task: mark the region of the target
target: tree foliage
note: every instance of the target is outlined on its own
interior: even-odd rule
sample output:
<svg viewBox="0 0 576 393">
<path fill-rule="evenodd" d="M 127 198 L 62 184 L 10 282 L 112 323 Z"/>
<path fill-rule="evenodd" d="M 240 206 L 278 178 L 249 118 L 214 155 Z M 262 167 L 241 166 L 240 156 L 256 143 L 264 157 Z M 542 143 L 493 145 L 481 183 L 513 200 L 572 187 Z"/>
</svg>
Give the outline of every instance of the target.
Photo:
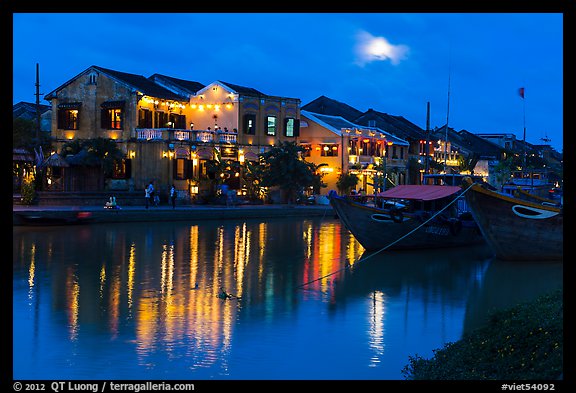
<svg viewBox="0 0 576 393">
<path fill-rule="evenodd" d="M 458 168 L 460 172 L 468 172 L 473 175 L 474 174 L 474 170 L 480 158 L 480 154 L 472 152 L 465 156 L 461 155 L 458 156 Z"/>
<path fill-rule="evenodd" d="M 36 121 L 20 118 L 13 118 L 13 148 L 23 148 L 32 153 L 37 146 L 41 145 L 44 151 L 50 152 L 51 148 L 50 134 L 46 132 L 39 132 L 39 140 L 36 140 Z"/>
<path fill-rule="evenodd" d="M 346 172 L 346 173 L 342 172 L 338 177 L 336 184 L 338 190 L 341 195 L 345 195 L 350 193 L 353 188 L 355 188 L 358 183 L 359 179 L 357 175 Z"/>
<path fill-rule="evenodd" d="M 315 166 L 311 163 L 305 161 L 301 156 L 304 151 L 303 147 L 298 145 L 294 142 L 281 142 L 278 146 L 274 146 L 270 151 L 259 154 L 264 164 L 264 168 L 262 181 L 262 185 L 266 187 L 278 186 L 284 193 L 285 199 L 290 203 L 294 203 L 301 190 L 307 187 L 314 186 L 318 181 L 319 174 L 315 173 Z"/>
<path fill-rule="evenodd" d="M 97 138 L 82 140 L 73 140 L 64 144 L 60 153 L 63 157 L 73 155 L 78 157 L 78 164 L 89 165 L 101 165 L 105 175 L 108 176 L 112 171 L 114 163 L 124 158 L 124 153 L 119 149 L 118 145 L 114 140 L 106 138 L 99 137 Z"/>
</svg>

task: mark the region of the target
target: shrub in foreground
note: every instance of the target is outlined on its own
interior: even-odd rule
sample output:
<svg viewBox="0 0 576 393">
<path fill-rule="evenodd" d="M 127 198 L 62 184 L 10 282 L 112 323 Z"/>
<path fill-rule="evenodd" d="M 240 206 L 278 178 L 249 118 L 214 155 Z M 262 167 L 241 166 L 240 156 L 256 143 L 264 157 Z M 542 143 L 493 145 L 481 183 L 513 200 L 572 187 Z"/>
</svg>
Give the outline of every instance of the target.
<svg viewBox="0 0 576 393">
<path fill-rule="evenodd" d="M 425 359 L 417 355 L 409 357 L 409 364 L 401 371 L 405 378 L 411 380 L 551 380 L 558 379 L 562 373 L 563 363 L 563 310 L 562 289 L 541 296 L 532 302 L 521 304 L 511 308 L 493 313 L 484 327 L 478 329 L 456 342 L 446 344 L 442 349 L 433 350 L 434 356 L 430 359 Z"/>
</svg>

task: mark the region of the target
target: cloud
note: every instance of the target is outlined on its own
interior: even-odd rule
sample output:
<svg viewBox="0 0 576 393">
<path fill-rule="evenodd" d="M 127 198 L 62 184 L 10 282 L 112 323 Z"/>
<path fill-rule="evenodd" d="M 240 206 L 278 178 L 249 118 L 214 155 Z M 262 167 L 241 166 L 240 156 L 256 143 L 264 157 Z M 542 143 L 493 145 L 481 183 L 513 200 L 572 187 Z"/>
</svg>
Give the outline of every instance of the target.
<svg viewBox="0 0 576 393">
<path fill-rule="evenodd" d="M 405 45 L 392 45 L 385 37 L 376 37 L 365 31 L 361 31 L 357 34 L 356 57 L 356 64 L 362 67 L 368 63 L 375 61 L 385 61 L 389 60 L 392 64 L 396 65 L 406 58 L 409 50 L 409 47 Z"/>
</svg>

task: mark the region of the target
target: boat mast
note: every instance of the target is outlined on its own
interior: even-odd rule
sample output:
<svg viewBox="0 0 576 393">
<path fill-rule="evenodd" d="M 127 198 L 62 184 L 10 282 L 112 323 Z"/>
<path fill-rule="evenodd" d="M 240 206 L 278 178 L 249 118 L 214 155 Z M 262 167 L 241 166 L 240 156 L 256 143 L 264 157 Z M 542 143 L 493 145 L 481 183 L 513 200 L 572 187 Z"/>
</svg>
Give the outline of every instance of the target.
<svg viewBox="0 0 576 393">
<path fill-rule="evenodd" d="M 447 155 L 448 133 L 449 116 L 450 104 L 450 96 L 451 74 L 451 64 L 450 55 L 449 58 L 448 82 L 447 107 L 447 110 L 445 134 L 444 158 L 444 181 L 446 184 L 447 166 Z"/>
<path fill-rule="evenodd" d="M 526 115 L 525 106 L 526 108 L 525 101 L 525 89 L 523 86 L 520 90 L 520 94 L 522 98 L 523 102 L 523 162 L 522 173 L 522 177 L 524 177 L 524 172 L 526 168 L 526 118 L 525 113 Z"/>
</svg>

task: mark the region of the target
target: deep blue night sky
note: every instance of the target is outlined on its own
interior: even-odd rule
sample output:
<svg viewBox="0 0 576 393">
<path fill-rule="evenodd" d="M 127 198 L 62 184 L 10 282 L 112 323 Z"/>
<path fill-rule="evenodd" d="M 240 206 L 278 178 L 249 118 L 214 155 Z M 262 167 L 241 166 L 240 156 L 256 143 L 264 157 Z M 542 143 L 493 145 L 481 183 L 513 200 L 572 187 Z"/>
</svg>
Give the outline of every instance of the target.
<svg viewBox="0 0 576 393">
<path fill-rule="evenodd" d="M 157 73 L 207 84 L 217 80 L 254 88 L 266 94 L 302 99 L 302 106 L 322 95 L 348 104 L 362 111 L 372 108 L 379 111 L 404 117 L 425 129 L 427 101 L 431 106 L 431 127 L 448 125 L 458 131 L 464 129 L 474 133 L 513 133 L 521 140 L 526 125 L 526 141 L 542 145 L 542 138 L 551 138 L 550 144 L 560 152 L 563 147 L 563 13 L 202 13 L 174 14 L 56 13 L 13 13 L 13 102 L 35 102 L 36 62 L 40 65 L 40 93 L 47 94 L 92 65 L 147 76 Z M 524 101 L 519 94 L 519 87 L 525 87 Z M 30 47 L 40 36 L 42 45 Z"/>
</svg>

